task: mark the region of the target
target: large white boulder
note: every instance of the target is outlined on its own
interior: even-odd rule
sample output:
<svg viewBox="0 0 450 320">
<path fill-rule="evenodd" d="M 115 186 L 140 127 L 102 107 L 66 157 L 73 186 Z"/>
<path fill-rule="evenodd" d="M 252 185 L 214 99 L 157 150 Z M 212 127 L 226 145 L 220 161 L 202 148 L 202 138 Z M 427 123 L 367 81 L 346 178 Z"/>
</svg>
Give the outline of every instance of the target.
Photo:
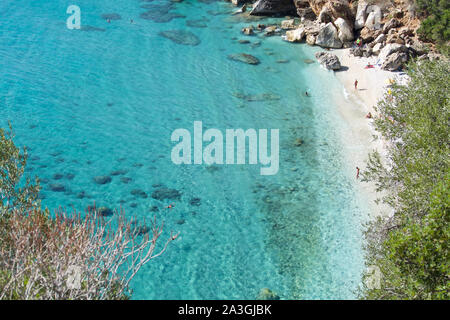
<svg viewBox="0 0 450 320">
<path fill-rule="evenodd" d="M 367 16 L 366 10 L 368 6 L 368 4 L 364 1 L 359 1 L 358 4 L 357 11 L 355 19 L 355 29 L 358 30 L 363 28 L 364 27 Z"/>
<path fill-rule="evenodd" d="M 381 11 L 380 7 L 376 6 L 377 5 L 374 5 L 367 7 L 366 11 L 368 14 L 364 26 L 368 28 L 373 30 L 377 30 L 381 29 L 382 12 Z"/>
<path fill-rule="evenodd" d="M 352 27 L 349 25 L 347 21 L 342 18 L 337 18 L 334 23 L 338 29 L 338 38 L 343 42 L 348 42 L 354 40 L 354 35 Z"/>
</svg>

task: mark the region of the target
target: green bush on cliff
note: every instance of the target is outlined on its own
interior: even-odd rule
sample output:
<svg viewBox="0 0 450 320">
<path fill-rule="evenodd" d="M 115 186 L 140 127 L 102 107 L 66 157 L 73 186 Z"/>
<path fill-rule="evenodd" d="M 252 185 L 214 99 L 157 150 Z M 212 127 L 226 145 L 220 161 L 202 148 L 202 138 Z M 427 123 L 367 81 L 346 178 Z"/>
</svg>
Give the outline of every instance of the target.
<svg viewBox="0 0 450 320">
<path fill-rule="evenodd" d="M 448 45 L 447 43 L 450 39 L 450 2 L 447 0 L 416 0 L 417 7 L 420 13 L 426 17 L 422 22 L 418 32 L 422 39 L 435 42 L 441 50 L 448 53 Z"/>
<path fill-rule="evenodd" d="M 443 62 L 423 62 L 419 64 L 411 64 L 409 70 L 410 81 L 407 86 L 397 85 L 393 86 L 392 93 L 379 103 L 378 108 L 380 116 L 375 122 L 376 128 L 388 142 L 388 164 L 383 164 L 378 153 L 371 153 L 367 168 L 362 175 L 364 180 L 375 182 L 378 190 L 385 192 L 384 201 L 393 208 L 394 217 L 381 219 L 371 224 L 368 231 L 367 265 L 379 267 L 381 275 L 381 288 L 363 287 L 362 296 L 369 299 L 450 299 L 449 289 L 450 259 L 448 248 L 450 229 L 449 157 L 450 151 L 449 123 L 450 115 L 450 64 Z"/>
</svg>

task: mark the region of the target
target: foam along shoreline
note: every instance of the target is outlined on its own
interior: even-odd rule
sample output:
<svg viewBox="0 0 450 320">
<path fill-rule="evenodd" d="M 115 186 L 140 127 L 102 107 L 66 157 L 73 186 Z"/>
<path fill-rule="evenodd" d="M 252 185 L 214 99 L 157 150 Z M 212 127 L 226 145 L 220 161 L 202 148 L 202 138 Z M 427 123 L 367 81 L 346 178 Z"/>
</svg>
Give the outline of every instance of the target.
<svg viewBox="0 0 450 320">
<path fill-rule="evenodd" d="M 387 92 L 390 80 L 394 80 L 397 83 L 405 83 L 408 76 L 401 72 L 393 72 L 382 70 L 377 63 L 377 57 L 355 57 L 349 53 L 349 49 L 339 49 L 331 51 L 339 58 L 342 66 L 342 70 L 334 73 L 337 79 L 343 87 L 345 100 L 339 108 L 340 113 L 349 126 L 352 135 L 356 138 L 357 142 L 363 146 L 363 153 L 353 153 L 348 156 L 348 161 L 352 161 L 355 167 L 357 166 L 363 169 L 368 159 L 368 154 L 374 150 L 376 150 L 381 154 L 383 159 L 387 158 L 386 153 L 385 142 L 381 139 L 374 139 L 376 132 L 373 126 L 373 119 L 367 119 L 366 115 L 370 112 L 374 118 L 377 114 L 374 108 Z M 375 200 L 381 196 L 375 190 L 375 185 L 372 183 L 359 183 L 361 191 L 365 193 L 366 197 L 370 202 L 371 212 L 371 217 L 374 218 L 380 215 L 391 215 L 392 211 L 388 206 L 380 204 L 375 204 Z M 355 90 L 354 83 L 357 79 L 359 89 Z M 375 66 L 371 68 L 366 69 L 367 63 Z"/>
</svg>

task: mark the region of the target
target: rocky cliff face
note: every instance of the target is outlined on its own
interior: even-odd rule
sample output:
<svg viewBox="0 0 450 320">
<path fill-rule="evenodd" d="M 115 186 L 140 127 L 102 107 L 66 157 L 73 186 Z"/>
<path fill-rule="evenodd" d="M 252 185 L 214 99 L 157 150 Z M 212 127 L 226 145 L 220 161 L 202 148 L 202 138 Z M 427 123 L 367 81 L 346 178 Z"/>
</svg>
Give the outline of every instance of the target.
<svg viewBox="0 0 450 320">
<path fill-rule="evenodd" d="M 275 16 L 292 15 L 296 15 L 297 11 L 293 0 L 259 0 L 253 4 L 253 8 L 250 14 L 253 15 L 271 15 Z"/>
</svg>

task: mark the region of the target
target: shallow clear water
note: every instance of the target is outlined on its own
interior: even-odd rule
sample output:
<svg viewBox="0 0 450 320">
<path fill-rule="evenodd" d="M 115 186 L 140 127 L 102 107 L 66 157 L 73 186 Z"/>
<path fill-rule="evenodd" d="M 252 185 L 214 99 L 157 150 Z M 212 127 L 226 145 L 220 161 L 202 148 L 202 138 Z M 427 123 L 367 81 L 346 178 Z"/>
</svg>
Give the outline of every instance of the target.
<svg viewBox="0 0 450 320">
<path fill-rule="evenodd" d="M 157 22 L 140 18 L 140 14 L 147 11 L 142 5 L 166 3 L 162 1 L 145 2 L 137 0 L 98 1 L 76 0 L 82 14 L 82 25 L 92 26 L 84 30 L 66 29 L 67 2 L 59 0 L 6 0 L 0 4 L 0 69 L 0 125 L 5 127 L 7 119 L 12 121 L 19 144 L 28 146 L 30 151 L 28 175 L 37 175 L 43 180 L 42 203 L 52 209 L 62 206 L 83 210 L 95 201 L 98 206 L 123 207 L 128 216 L 150 219 L 154 214 L 165 223 L 165 237 L 172 230 L 181 232 L 181 238 L 171 244 L 166 253 L 145 266 L 132 282 L 135 299 L 255 299 L 261 288 L 268 287 L 285 299 L 353 298 L 363 265 L 361 246 L 361 222 L 368 209 L 357 195 L 353 169 L 344 158 L 351 147 L 346 140 L 348 128 L 337 112 L 334 98 L 342 89 L 333 76 L 318 65 L 305 63 L 304 59 L 313 59 L 316 48 L 285 43 L 278 37 L 245 37 L 239 30 L 250 23 L 228 14 L 236 8 L 225 2 L 187 0 L 175 5 L 172 11 L 185 16 L 166 22 Z M 280 129 L 280 170 L 276 176 L 260 176 L 259 165 L 223 166 L 175 166 L 170 159 L 172 131 L 178 128 L 192 129 L 195 120 L 202 121 L 204 128 Z M 189 30 L 201 40 L 200 44 L 193 46 L 179 44 L 160 36 L 159 31 Z M 163 185 L 181 191 L 180 201 L 158 201 L 149 195 Z M 254 66 L 229 60 L 226 55 L 245 52 L 260 58 L 261 64 Z M 250 102 L 236 97 L 237 93 L 249 95 L 271 94 L 281 99 Z M 93 182 L 94 176 L 107 175 L 116 170 L 125 170 L 125 174 L 112 176 L 112 182 L 101 186 Z M 105 21 L 100 15 L 113 12 L 121 14 L 122 20 Z M 56 183 L 64 184 L 65 192 L 53 192 L 49 186 Z M 146 199 L 130 194 L 136 188 L 149 194 Z M 192 198 L 200 198 L 199 206 L 190 204 Z M 174 202 L 176 207 L 168 211 L 163 207 Z M 249 39 L 251 44 L 239 44 L 238 39 Z M 187 20 L 196 20 L 195 27 L 187 26 Z M 294 145 L 298 137 L 304 141 L 303 146 Z M 64 175 L 62 179 L 54 180 L 57 173 Z M 302 95 L 307 89 L 311 97 Z M 132 179 L 125 184 L 123 177 Z"/>
</svg>

